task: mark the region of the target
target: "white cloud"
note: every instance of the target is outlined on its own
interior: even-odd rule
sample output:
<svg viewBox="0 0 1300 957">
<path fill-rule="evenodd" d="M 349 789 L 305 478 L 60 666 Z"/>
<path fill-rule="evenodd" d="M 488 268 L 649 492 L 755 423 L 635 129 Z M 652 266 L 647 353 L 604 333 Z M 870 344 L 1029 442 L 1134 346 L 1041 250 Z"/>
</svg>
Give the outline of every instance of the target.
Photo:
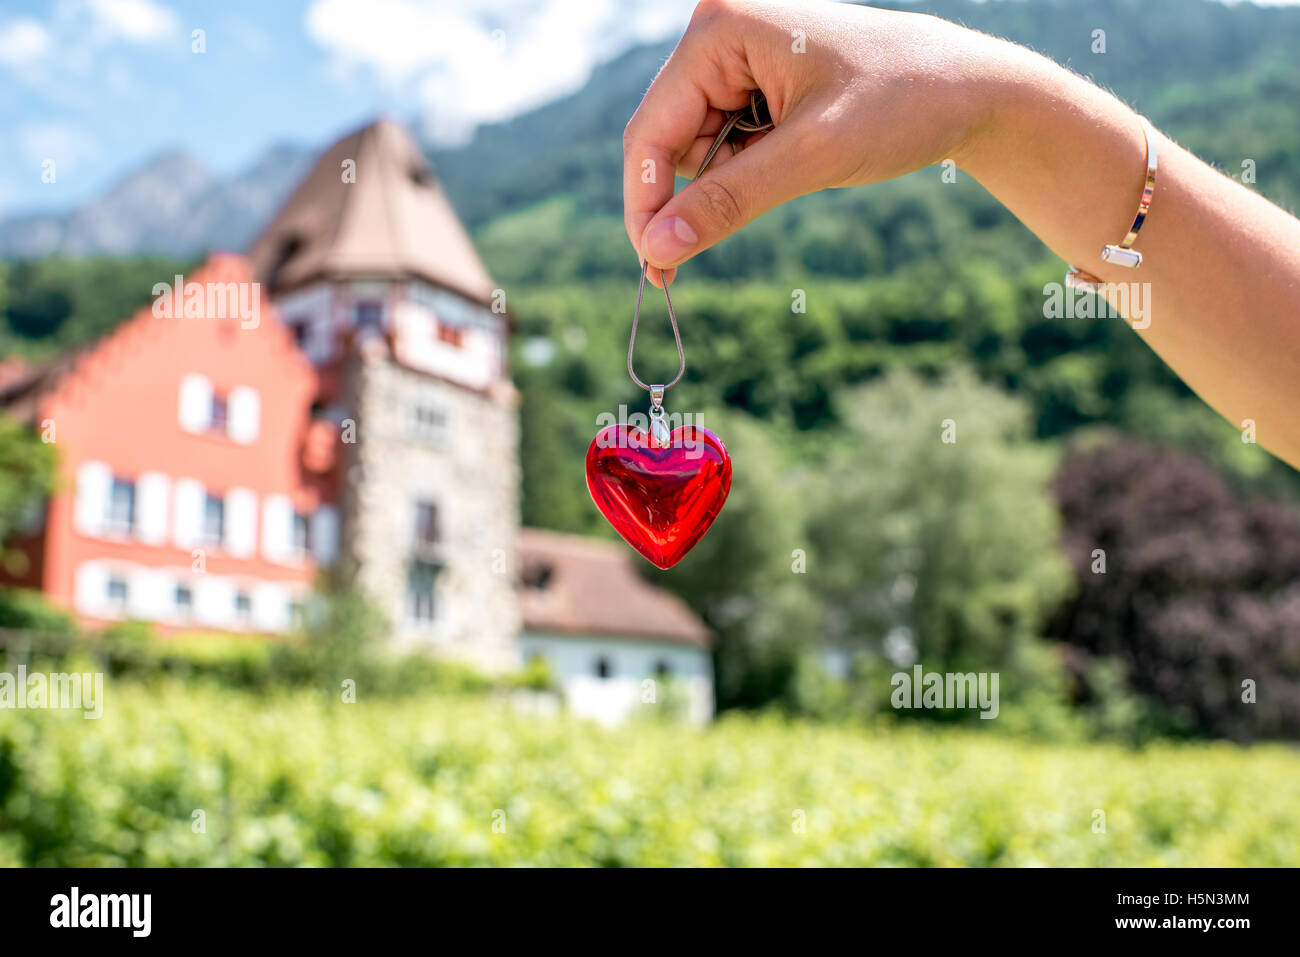
<svg viewBox="0 0 1300 957">
<path fill-rule="evenodd" d="M 583 86 L 595 64 L 617 55 L 633 43 L 662 38 L 685 26 L 696 0 L 659 0 L 651 5 L 632 0 L 370 0 L 366 5 L 342 0 L 314 0 L 306 14 L 307 35 L 332 56 L 334 72 L 345 77 L 360 70 L 373 76 L 391 92 L 414 92 L 425 109 L 429 133 L 447 142 L 467 135 L 478 123 L 500 120 Z"/>
<path fill-rule="evenodd" d="M 115 96 L 128 95 L 136 89 L 124 62 L 130 62 L 131 47 L 148 46 L 150 55 L 160 53 L 177 57 L 188 54 L 189 40 L 181 31 L 181 20 L 170 8 L 149 0 L 59 0 L 47 7 L 48 15 L 41 20 L 28 18 L 0 23 L 0 77 L 5 83 L 11 79 L 48 105 L 81 110 L 96 108 L 105 90 Z"/>
<path fill-rule="evenodd" d="M 0 25 L 0 62 L 10 66 L 19 67 L 45 56 L 54 44 L 49 32 L 38 22 L 28 19 L 21 19 Z"/>
<path fill-rule="evenodd" d="M 147 0 L 88 0 L 89 10 L 99 25 L 113 36 L 132 42 L 146 44 L 162 42 L 176 35 L 180 22 L 172 10 Z"/>
</svg>

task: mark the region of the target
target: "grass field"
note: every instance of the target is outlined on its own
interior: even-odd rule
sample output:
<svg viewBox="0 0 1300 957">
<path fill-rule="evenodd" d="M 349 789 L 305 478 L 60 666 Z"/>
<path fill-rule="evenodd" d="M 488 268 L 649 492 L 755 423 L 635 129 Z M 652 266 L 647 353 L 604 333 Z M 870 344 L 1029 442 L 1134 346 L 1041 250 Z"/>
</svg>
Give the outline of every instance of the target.
<svg viewBox="0 0 1300 957">
<path fill-rule="evenodd" d="M 1288 746 L 1158 745 L 1139 752 L 1106 745 L 1053 746 L 971 731 L 826 726 L 738 716 L 701 731 L 661 722 L 638 723 L 610 732 L 569 720 L 525 717 L 498 700 L 474 697 L 343 703 L 306 690 L 261 694 L 169 680 L 110 687 L 102 720 L 87 720 L 72 712 L 0 711 L 0 864 L 9 865 L 1179 865 L 1300 865 L 1300 754 Z"/>
</svg>

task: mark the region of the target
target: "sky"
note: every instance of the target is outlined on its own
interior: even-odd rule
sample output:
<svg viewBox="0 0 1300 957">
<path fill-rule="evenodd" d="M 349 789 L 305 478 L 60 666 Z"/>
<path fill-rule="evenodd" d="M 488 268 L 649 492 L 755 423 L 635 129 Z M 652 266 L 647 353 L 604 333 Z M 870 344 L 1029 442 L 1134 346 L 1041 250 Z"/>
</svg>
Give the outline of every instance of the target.
<svg viewBox="0 0 1300 957">
<path fill-rule="evenodd" d="M 466 138 L 478 123 L 501 120 L 583 86 L 593 67 L 635 44 L 677 35 L 686 26 L 693 0 L 207 0 L 0 0 L 0 218 L 19 212 L 66 210 L 103 191 L 119 177 L 167 150 L 188 152 L 223 177 L 251 165 L 272 145 L 283 141 L 318 148 L 381 114 L 420 121 L 422 132 L 446 144 Z"/>
<path fill-rule="evenodd" d="M 501 120 L 583 86 L 593 67 L 635 44 L 678 34 L 687 22 L 693 0 L 220 0 L 0 0 L 0 218 L 15 213 L 67 209 L 98 194 L 126 172 L 169 150 L 191 153 L 220 176 L 249 167 L 275 142 L 322 146 L 380 114 L 421 121 L 422 131 L 448 144 L 465 138 L 478 123 Z M 43 182 L 45 162 L 54 159 L 54 183 Z"/>
</svg>

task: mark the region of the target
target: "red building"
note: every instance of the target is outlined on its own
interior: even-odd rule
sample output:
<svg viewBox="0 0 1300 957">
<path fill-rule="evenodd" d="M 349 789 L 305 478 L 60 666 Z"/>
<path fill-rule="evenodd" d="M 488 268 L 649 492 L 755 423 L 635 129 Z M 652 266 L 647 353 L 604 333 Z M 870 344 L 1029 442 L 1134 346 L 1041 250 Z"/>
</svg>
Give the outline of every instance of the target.
<svg viewBox="0 0 1300 957">
<path fill-rule="evenodd" d="M 48 504 L 44 529 L 20 545 L 28 559 L 17 583 L 40 589 L 88 623 L 131 617 L 155 621 L 165 628 L 195 627 L 276 632 L 289 627 L 296 605 L 313 585 L 318 565 L 331 561 L 337 549 L 338 525 L 333 499 L 332 442 L 313 442 L 312 403 L 318 391 L 318 375 L 261 295 L 244 258 L 219 254 L 186 279 L 180 300 L 165 293 L 93 346 L 11 378 L 0 390 L 0 408 L 25 420 L 59 451 L 58 487 Z"/>
<path fill-rule="evenodd" d="M 38 589 L 90 627 L 130 618 L 151 622 L 164 631 L 288 632 L 323 568 L 335 563 L 386 619 L 393 647 L 458 658 L 489 672 L 518 667 L 525 658 L 546 657 L 575 712 L 613 722 L 640 706 L 646 679 L 670 674 L 690 693 L 689 714 L 702 721 L 712 712 L 711 635 L 679 599 L 643 581 L 623 546 L 519 528 L 518 414 L 507 359 L 508 320 L 503 302 L 421 150 L 399 126 L 380 121 L 343 138 L 325 153 L 251 247 L 248 258 L 217 254 L 194 274 L 155 286 L 154 301 L 95 344 L 32 369 L 0 363 L 0 412 L 18 418 L 58 448 L 59 477 L 40 528 L 18 543 L 26 568 L 8 568 L 9 582 Z"/>
</svg>

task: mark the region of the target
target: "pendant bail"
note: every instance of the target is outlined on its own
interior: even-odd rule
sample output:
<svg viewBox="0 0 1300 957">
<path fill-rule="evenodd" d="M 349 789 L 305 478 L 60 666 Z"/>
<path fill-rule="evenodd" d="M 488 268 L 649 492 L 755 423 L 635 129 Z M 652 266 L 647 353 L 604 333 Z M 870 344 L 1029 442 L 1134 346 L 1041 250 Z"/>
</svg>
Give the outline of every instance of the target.
<svg viewBox="0 0 1300 957">
<path fill-rule="evenodd" d="M 665 413 L 662 405 L 665 391 L 665 386 L 661 384 L 650 385 L 648 390 L 651 398 L 651 405 L 649 417 L 651 446 L 658 448 L 668 448 L 671 444 L 671 433 L 665 420 Z"/>
</svg>

